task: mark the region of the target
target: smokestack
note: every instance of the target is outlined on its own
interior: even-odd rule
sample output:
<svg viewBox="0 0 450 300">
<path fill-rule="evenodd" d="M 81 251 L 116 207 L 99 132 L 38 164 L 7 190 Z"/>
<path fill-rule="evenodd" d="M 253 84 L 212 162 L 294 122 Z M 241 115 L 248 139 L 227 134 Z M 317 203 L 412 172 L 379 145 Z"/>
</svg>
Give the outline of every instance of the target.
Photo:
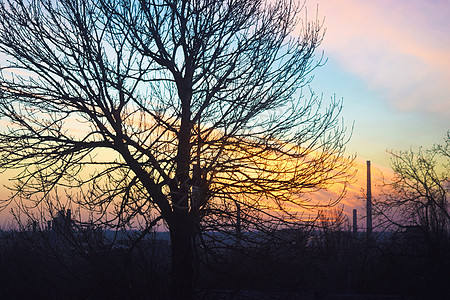
<svg viewBox="0 0 450 300">
<path fill-rule="evenodd" d="M 357 209 L 353 209 L 353 233 L 356 234 L 357 232 Z"/>
<path fill-rule="evenodd" d="M 367 209 L 367 214 L 366 212 L 367 220 L 367 232 L 368 238 L 372 233 L 372 211 L 371 182 L 371 170 L 370 161 L 367 161 Z"/>
<path fill-rule="evenodd" d="M 236 202 L 237 213 L 236 228 L 236 236 L 237 236 L 239 240 L 241 236 L 241 215 L 240 204 Z"/>
</svg>

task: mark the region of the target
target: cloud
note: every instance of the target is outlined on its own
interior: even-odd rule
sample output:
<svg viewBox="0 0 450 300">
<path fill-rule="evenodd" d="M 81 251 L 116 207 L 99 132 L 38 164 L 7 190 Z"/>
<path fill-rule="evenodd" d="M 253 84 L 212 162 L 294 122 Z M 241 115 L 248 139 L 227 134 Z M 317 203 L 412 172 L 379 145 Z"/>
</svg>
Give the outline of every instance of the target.
<svg viewBox="0 0 450 300">
<path fill-rule="evenodd" d="M 341 67 L 363 79 L 369 88 L 378 91 L 396 108 L 406 110 L 424 111 L 432 114 L 438 114 L 445 117 L 450 116 L 450 37 L 448 28 L 450 28 L 450 4 L 447 0 L 439 1 L 417 0 L 378 1 L 344 0 L 339 1 L 315 0 L 308 2 L 309 13 L 319 3 L 319 18 L 325 17 L 326 34 L 323 47 L 327 56 L 331 59 L 337 61 Z"/>
</svg>

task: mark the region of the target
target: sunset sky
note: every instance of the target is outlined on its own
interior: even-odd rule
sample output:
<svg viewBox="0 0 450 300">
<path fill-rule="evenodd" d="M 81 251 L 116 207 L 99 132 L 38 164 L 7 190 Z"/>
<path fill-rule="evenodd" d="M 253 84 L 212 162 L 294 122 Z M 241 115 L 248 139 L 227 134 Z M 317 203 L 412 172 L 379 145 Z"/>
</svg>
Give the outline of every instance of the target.
<svg viewBox="0 0 450 300">
<path fill-rule="evenodd" d="M 306 5 L 309 19 L 314 19 L 318 10 L 318 20 L 323 20 L 326 31 L 325 38 L 317 54 L 323 50 L 327 63 L 313 73 L 315 77 L 311 84 L 312 89 L 318 93 L 323 93 L 324 100 L 334 97 L 344 99 L 343 120 L 350 129 L 354 123 L 353 135 L 347 147 L 348 155 L 356 154 L 359 171 L 356 182 L 350 187 L 349 195 L 343 202 L 350 209 L 362 204 L 355 197 L 365 186 L 365 160 L 372 161 L 374 175 L 379 177 L 381 173 L 389 173 L 389 156 L 385 150 L 405 150 L 422 146 L 426 148 L 441 142 L 450 126 L 450 1 L 446 0 L 308 0 Z M 0 178 L 2 184 L 7 181 L 5 172 Z M 6 190 L 0 187 L 0 195 L 5 195 Z"/>
<path fill-rule="evenodd" d="M 326 65 L 316 71 L 312 87 L 317 92 L 323 92 L 324 99 L 335 96 L 344 100 L 343 118 L 349 127 L 354 120 L 354 129 L 353 136 L 348 146 L 349 153 L 356 153 L 362 160 L 371 160 L 374 164 L 389 167 L 389 156 L 386 149 L 400 150 L 418 146 L 429 147 L 434 143 L 442 142 L 450 124 L 450 0 L 379 0 L 375 1 L 367 0 L 308 0 L 307 5 L 309 19 L 315 17 L 318 5 L 319 20 L 325 18 L 326 33 L 322 48 L 328 61 Z"/>
<path fill-rule="evenodd" d="M 435 143 L 442 143 L 450 124 L 450 0 L 376 0 L 308 0 L 306 4 L 309 19 L 314 19 L 318 11 L 318 19 L 323 20 L 326 33 L 321 49 L 328 61 L 325 65 L 314 72 L 315 77 L 311 84 L 312 89 L 317 93 L 323 93 L 324 99 L 335 97 L 344 101 L 343 118 L 349 128 L 354 121 L 353 135 L 347 147 L 348 154 L 357 154 L 356 168 L 358 172 L 353 183 L 349 186 L 347 195 L 340 204 L 345 204 L 345 211 L 350 217 L 352 208 L 358 208 L 358 216 L 364 215 L 364 202 L 361 198 L 366 187 L 366 160 L 372 161 L 372 190 L 376 199 L 382 176 L 391 177 L 390 158 L 386 150 L 406 150 L 419 147 L 429 148 Z M 330 198 L 336 195 L 334 189 L 321 195 Z"/>
</svg>

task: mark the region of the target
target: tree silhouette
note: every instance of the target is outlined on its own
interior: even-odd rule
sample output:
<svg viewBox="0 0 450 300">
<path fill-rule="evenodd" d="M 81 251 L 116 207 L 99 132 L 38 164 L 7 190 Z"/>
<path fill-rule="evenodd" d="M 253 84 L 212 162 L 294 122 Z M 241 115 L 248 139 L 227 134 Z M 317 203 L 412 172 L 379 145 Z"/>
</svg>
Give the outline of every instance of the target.
<svg viewBox="0 0 450 300">
<path fill-rule="evenodd" d="M 426 246 L 426 254 L 439 260 L 446 256 L 450 240 L 450 214 L 448 202 L 448 196 L 450 185 L 450 157 L 449 153 L 450 143 L 450 132 L 448 132 L 443 145 L 436 145 L 430 149 L 423 149 L 395 152 L 391 152 L 391 160 L 394 173 L 393 181 L 385 186 L 384 197 L 377 202 L 377 213 L 383 223 L 390 227 L 396 227 L 421 241 L 422 246 Z"/>
<path fill-rule="evenodd" d="M 431 295 L 435 298 L 445 298 L 448 293 L 448 278 L 447 274 L 450 263 L 450 214 L 448 200 L 450 167 L 449 163 L 450 133 L 448 131 L 444 143 L 427 149 L 422 148 L 399 151 L 390 151 L 391 157 L 391 165 L 394 172 L 393 178 L 383 184 L 382 193 L 374 203 L 374 213 L 377 221 L 380 238 L 377 243 L 382 256 L 386 259 L 392 271 L 385 270 L 383 276 L 389 273 L 394 275 L 391 280 L 404 293 Z"/>
<path fill-rule="evenodd" d="M 346 180 L 351 162 L 343 154 L 346 138 L 339 119 L 342 103 L 334 99 L 327 103 L 313 93 L 302 93 L 311 78 L 309 73 L 323 62 L 313 56 L 323 37 L 321 23 L 300 18 L 302 6 L 291 1 L 264 2 L 251 0 L 133 1 L 129 0 L 47 1 L 6 0 L 0 3 L 0 52 L 8 58 L 10 64 L 1 67 L 0 90 L 0 118 L 5 122 L 0 135 L 1 169 L 18 169 L 13 189 L 16 193 L 3 204 L 19 199 L 36 206 L 62 189 L 66 191 L 68 200 L 100 214 L 98 221 L 116 227 L 132 226 L 137 219 L 148 231 L 160 218 L 167 224 L 171 237 L 174 297 L 191 298 L 192 276 L 192 239 L 203 220 L 228 224 L 240 213 L 250 224 L 261 224 L 261 220 L 283 223 L 294 219 L 292 209 L 314 205 L 299 195 L 326 187 L 334 180 Z"/>
</svg>

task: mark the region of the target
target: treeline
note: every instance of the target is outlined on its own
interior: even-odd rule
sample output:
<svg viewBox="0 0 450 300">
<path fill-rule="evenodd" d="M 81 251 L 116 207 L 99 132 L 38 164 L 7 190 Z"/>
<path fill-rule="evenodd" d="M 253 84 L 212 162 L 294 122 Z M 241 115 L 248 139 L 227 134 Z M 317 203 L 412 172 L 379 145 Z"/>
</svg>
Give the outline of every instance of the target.
<svg viewBox="0 0 450 300">
<path fill-rule="evenodd" d="M 197 299 L 261 299 L 262 295 L 268 299 L 336 299 L 337 295 L 390 295 L 389 299 L 444 299 L 448 292 L 450 261 L 450 240 L 448 234 L 437 256 L 436 249 L 430 246 L 419 227 L 412 227 L 402 231 L 394 232 L 375 233 L 368 239 L 365 233 L 353 233 L 340 226 L 278 231 L 271 235 L 243 232 L 238 239 L 227 238 L 218 233 L 203 234 L 202 241 L 196 239 L 195 260 L 194 294 Z M 5 231 L 0 234 L 0 287 L 2 299 L 27 299 L 31 296 L 37 299 L 169 299 L 173 288 L 171 284 L 170 255 L 170 242 L 166 235 L 151 233 L 136 243 L 133 234 L 123 232 L 111 239 L 111 234 L 104 231 L 64 234 L 53 231 Z"/>
</svg>

